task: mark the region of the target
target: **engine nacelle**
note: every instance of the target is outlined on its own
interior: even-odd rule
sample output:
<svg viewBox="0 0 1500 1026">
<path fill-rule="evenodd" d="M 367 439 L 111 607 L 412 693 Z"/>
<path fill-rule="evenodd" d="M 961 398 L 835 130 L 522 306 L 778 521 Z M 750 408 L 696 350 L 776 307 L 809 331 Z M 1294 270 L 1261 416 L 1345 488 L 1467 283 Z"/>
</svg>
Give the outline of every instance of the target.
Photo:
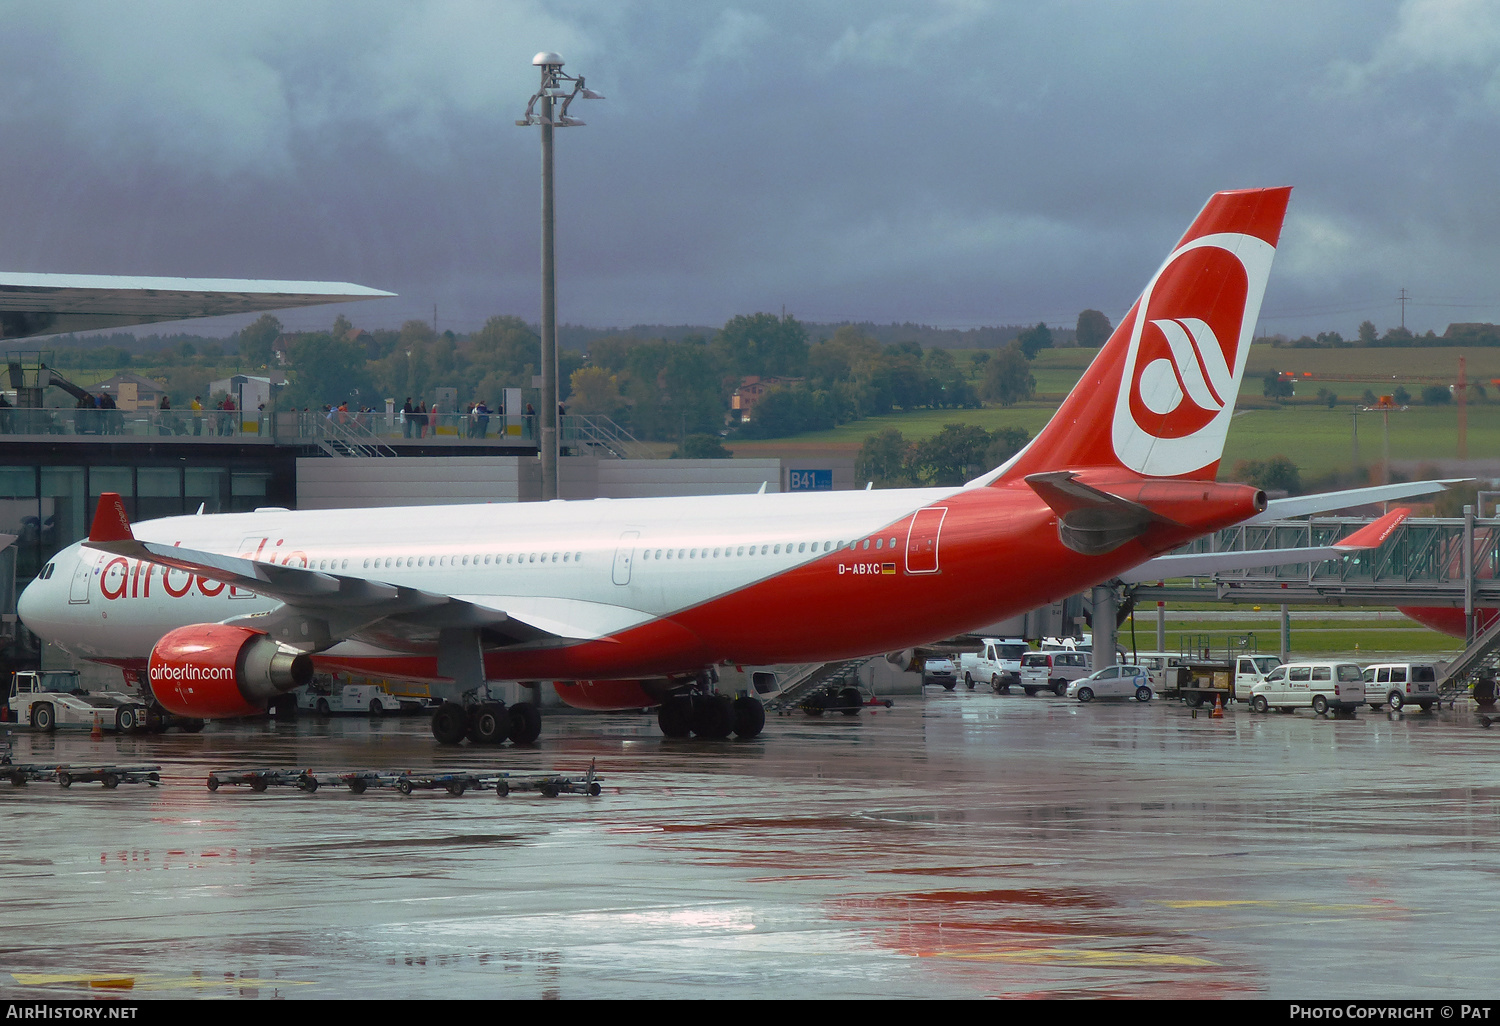
<svg viewBox="0 0 1500 1026">
<path fill-rule="evenodd" d="M 187 718 L 208 719 L 253 715 L 264 711 L 271 698 L 311 681 L 314 666 L 310 656 L 279 644 L 263 632 L 244 627 L 220 624 L 198 624 L 172 630 L 154 646 L 148 664 L 148 683 L 158 702 L 170 712 Z"/>
</svg>

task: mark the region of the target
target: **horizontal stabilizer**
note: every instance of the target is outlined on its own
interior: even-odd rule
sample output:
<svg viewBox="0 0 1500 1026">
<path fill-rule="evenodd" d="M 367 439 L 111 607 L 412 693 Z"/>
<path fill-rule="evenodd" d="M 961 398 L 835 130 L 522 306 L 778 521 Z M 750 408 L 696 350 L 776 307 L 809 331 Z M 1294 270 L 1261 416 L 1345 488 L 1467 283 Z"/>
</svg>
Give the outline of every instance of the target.
<svg viewBox="0 0 1500 1026">
<path fill-rule="evenodd" d="M 1448 485 L 1466 483 L 1474 480 L 1466 478 L 1433 480 L 1374 486 L 1270 500 L 1265 511 L 1244 522 L 1248 525 L 1351 508 L 1372 503 L 1394 501 L 1442 492 Z"/>
</svg>

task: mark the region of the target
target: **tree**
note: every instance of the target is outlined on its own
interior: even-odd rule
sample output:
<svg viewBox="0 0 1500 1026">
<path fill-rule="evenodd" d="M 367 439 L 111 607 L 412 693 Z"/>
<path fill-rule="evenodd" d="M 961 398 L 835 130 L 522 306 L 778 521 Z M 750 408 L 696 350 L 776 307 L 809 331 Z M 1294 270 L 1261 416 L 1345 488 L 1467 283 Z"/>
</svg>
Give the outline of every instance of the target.
<svg viewBox="0 0 1500 1026">
<path fill-rule="evenodd" d="M 912 447 L 908 464 L 915 478 L 926 485 L 940 487 L 960 485 L 981 471 L 986 458 L 986 453 L 993 440 L 989 433 L 974 425 L 946 424 L 936 435 L 918 442 Z"/>
<path fill-rule="evenodd" d="M 1108 339 L 1112 330 L 1111 323 L 1105 314 L 1097 310 L 1089 309 L 1081 312 L 1078 317 L 1076 329 L 1076 340 L 1078 346 L 1086 348 L 1097 348 L 1103 345 Z"/>
<path fill-rule="evenodd" d="M 709 434 L 691 434 L 684 439 L 681 446 L 673 450 L 670 458 L 699 459 L 725 459 L 733 457 L 733 452 L 724 447 L 717 436 Z"/>
<path fill-rule="evenodd" d="M 855 462 L 856 479 L 863 481 L 872 481 L 883 487 L 908 487 L 913 483 L 908 476 L 907 461 L 910 446 L 898 429 L 888 428 L 879 433 L 867 436 L 860 449 Z"/>
<path fill-rule="evenodd" d="M 289 355 L 291 381 L 278 398 L 280 408 L 313 407 L 350 401 L 369 404 L 375 400 L 376 393 L 363 346 L 345 339 L 336 339 L 328 332 L 300 333 L 291 344 Z"/>
<path fill-rule="evenodd" d="M 263 315 L 240 331 L 238 344 L 240 356 L 250 370 L 269 366 L 273 344 L 284 330 L 280 320 L 268 313 Z"/>
<path fill-rule="evenodd" d="M 1286 378 L 1279 372 L 1275 370 L 1269 370 L 1263 378 L 1263 395 L 1268 398 L 1280 400 L 1292 397 L 1294 393 L 1294 387 L 1292 381 Z"/>
<path fill-rule="evenodd" d="M 1338 400 L 1337 394 L 1332 390 L 1326 387 L 1322 387 L 1317 391 L 1317 399 L 1331 409 L 1336 407 Z"/>
<path fill-rule="evenodd" d="M 1378 338 L 1378 330 L 1372 321 L 1367 320 L 1360 323 L 1358 330 L 1358 336 L 1360 345 L 1368 347 L 1377 344 Z"/>
<path fill-rule="evenodd" d="M 758 313 L 750 316 L 740 315 L 730 319 L 715 336 L 713 347 L 721 353 L 730 370 L 737 376 L 769 376 L 800 377 L 807 373 L 808 345 L 806 331 L 796 319 L 788 316 L 779 317 L 768 313 Z"/>
<path fill-rule="evenodd" d="M 1427 405 L 1444 405 L 1452 402 L 1452 394 L 1448 388 L 1440 385 L 1433 385 L 1423 388 L 1422 393 L 1422 402 Z"/>
<path fill-rule="evenodd" d="M 1052 334 L 1045 324 L 1040 321 L 1035 327 L 1021 332 L 1016 339 L 1028 361 L 1034 358 L 1041 349 L 1053 347 L 1053 341 Z"/>
<path fill-rule="evenodd" d="M 1002 427 L 993 432 L 991 442 L 984 454 L 984 463 L 987 469 L 994 469 L 1009 460 L 1021 450 L 1030 439 L 1029 433 L 1022 427 Z"/>
<path fill-rule="evenodd" d="M 1030 363 L 1018 341 L 992 356 L 986 368 L 981 394 L 984 399 L 996 402 L 1008 407 L 1019 401 L 1030 398 L 1035 393 L 1035 379 L 1030 372 Z"/>
<path fill-rule="evenodd" d="M 747 438 L 775 438 L 831 428 L 836 426 L 831 392 L 798 386 L 791 388 L 773 388 L 766 392 L 755 405 L 751 419 L 742 425 L 741 432 Z"/>
<path fill-rule="evenodd" d="M 570 380 L 571 388 L 571 412 L 582 414 L 615 416 L 623 402 L 616 377 L 604 369 L 596 367 L 582 367 L 572 373 Z"/>
<path fill-rule="evenodd" d="M 1397 386 L 1394 390 L 1392 394 L 1393 401 L 1398 405 L 1405 406 L 1410 404 L 1411 400 L 1411 395 L 1403 386 Z"/>
<path fill-rule="evenodd" d="M 1236 462 L 1232 475 L 1235 480 L 1251 484 L 1269 491 L 1275 490 L 1295 494 L 1301 490 L 1300 471 L 1296 464 L 1284 455 L 1276 455 L 1267 460 L 1240 460 Z"/>
</svg>

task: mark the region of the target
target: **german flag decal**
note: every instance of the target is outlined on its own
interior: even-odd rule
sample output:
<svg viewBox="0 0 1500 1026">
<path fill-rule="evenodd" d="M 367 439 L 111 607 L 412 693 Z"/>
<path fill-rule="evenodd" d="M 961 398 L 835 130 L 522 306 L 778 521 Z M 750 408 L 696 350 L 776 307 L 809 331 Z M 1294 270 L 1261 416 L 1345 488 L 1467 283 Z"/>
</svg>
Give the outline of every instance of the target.
<svg viewBox="0 0 1500 1026">
<path fill-rule="evenodd" d="M 882 575 L 892 575 L 896 574 L 896 563 L 883 563 L 881 566 L 881 571 Z"/>
</svg>

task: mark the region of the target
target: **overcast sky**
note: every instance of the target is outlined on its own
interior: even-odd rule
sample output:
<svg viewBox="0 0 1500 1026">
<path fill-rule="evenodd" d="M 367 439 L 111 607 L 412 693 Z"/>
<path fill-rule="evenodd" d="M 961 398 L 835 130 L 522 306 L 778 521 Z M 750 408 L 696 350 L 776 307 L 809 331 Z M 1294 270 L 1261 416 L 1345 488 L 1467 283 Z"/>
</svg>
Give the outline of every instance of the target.
<svg viewBox="0 0 1500 1026">
<path fill-rule="evenodd" d="M 350 308 L 355 323 L 374 328 L 437 315 L 440 329 L 473 330 L 494 312 L 539 318 L 539 130 L 515 125 L 538 81 L 532 55 L 554 49 L 607 100 L 574 105 L 589 126 L 557 132 L 559 320 L 576 324 L 719 323 L 738 313 L 785 310 L 805 320 L 913 321 L 952 327 L 1043 321 L 1070 325 L 1086 306 L 1118 319 L 1210 193 L 1222 187 L 1296 186 L 1260 327 L 1293 334 L 1399 323 L 1398 290 L 1409 290 L 1408 327 L 1442 331 L 1450 321 L 1500 321 L 1500 4 L 1478 0 L 1218 0 L 1206 2 L 810 2 L 527 2 L 258 0 L 254 3 L 18 1 L 0 3 L 1 269 L 23 271 L 346 280 L 401 294 Z M 332 310 L 287 313 L 289 327 L 326 327 Z M 211 321 L 201 331 L 219 333 L 240 322 Z"/>
</svg>

